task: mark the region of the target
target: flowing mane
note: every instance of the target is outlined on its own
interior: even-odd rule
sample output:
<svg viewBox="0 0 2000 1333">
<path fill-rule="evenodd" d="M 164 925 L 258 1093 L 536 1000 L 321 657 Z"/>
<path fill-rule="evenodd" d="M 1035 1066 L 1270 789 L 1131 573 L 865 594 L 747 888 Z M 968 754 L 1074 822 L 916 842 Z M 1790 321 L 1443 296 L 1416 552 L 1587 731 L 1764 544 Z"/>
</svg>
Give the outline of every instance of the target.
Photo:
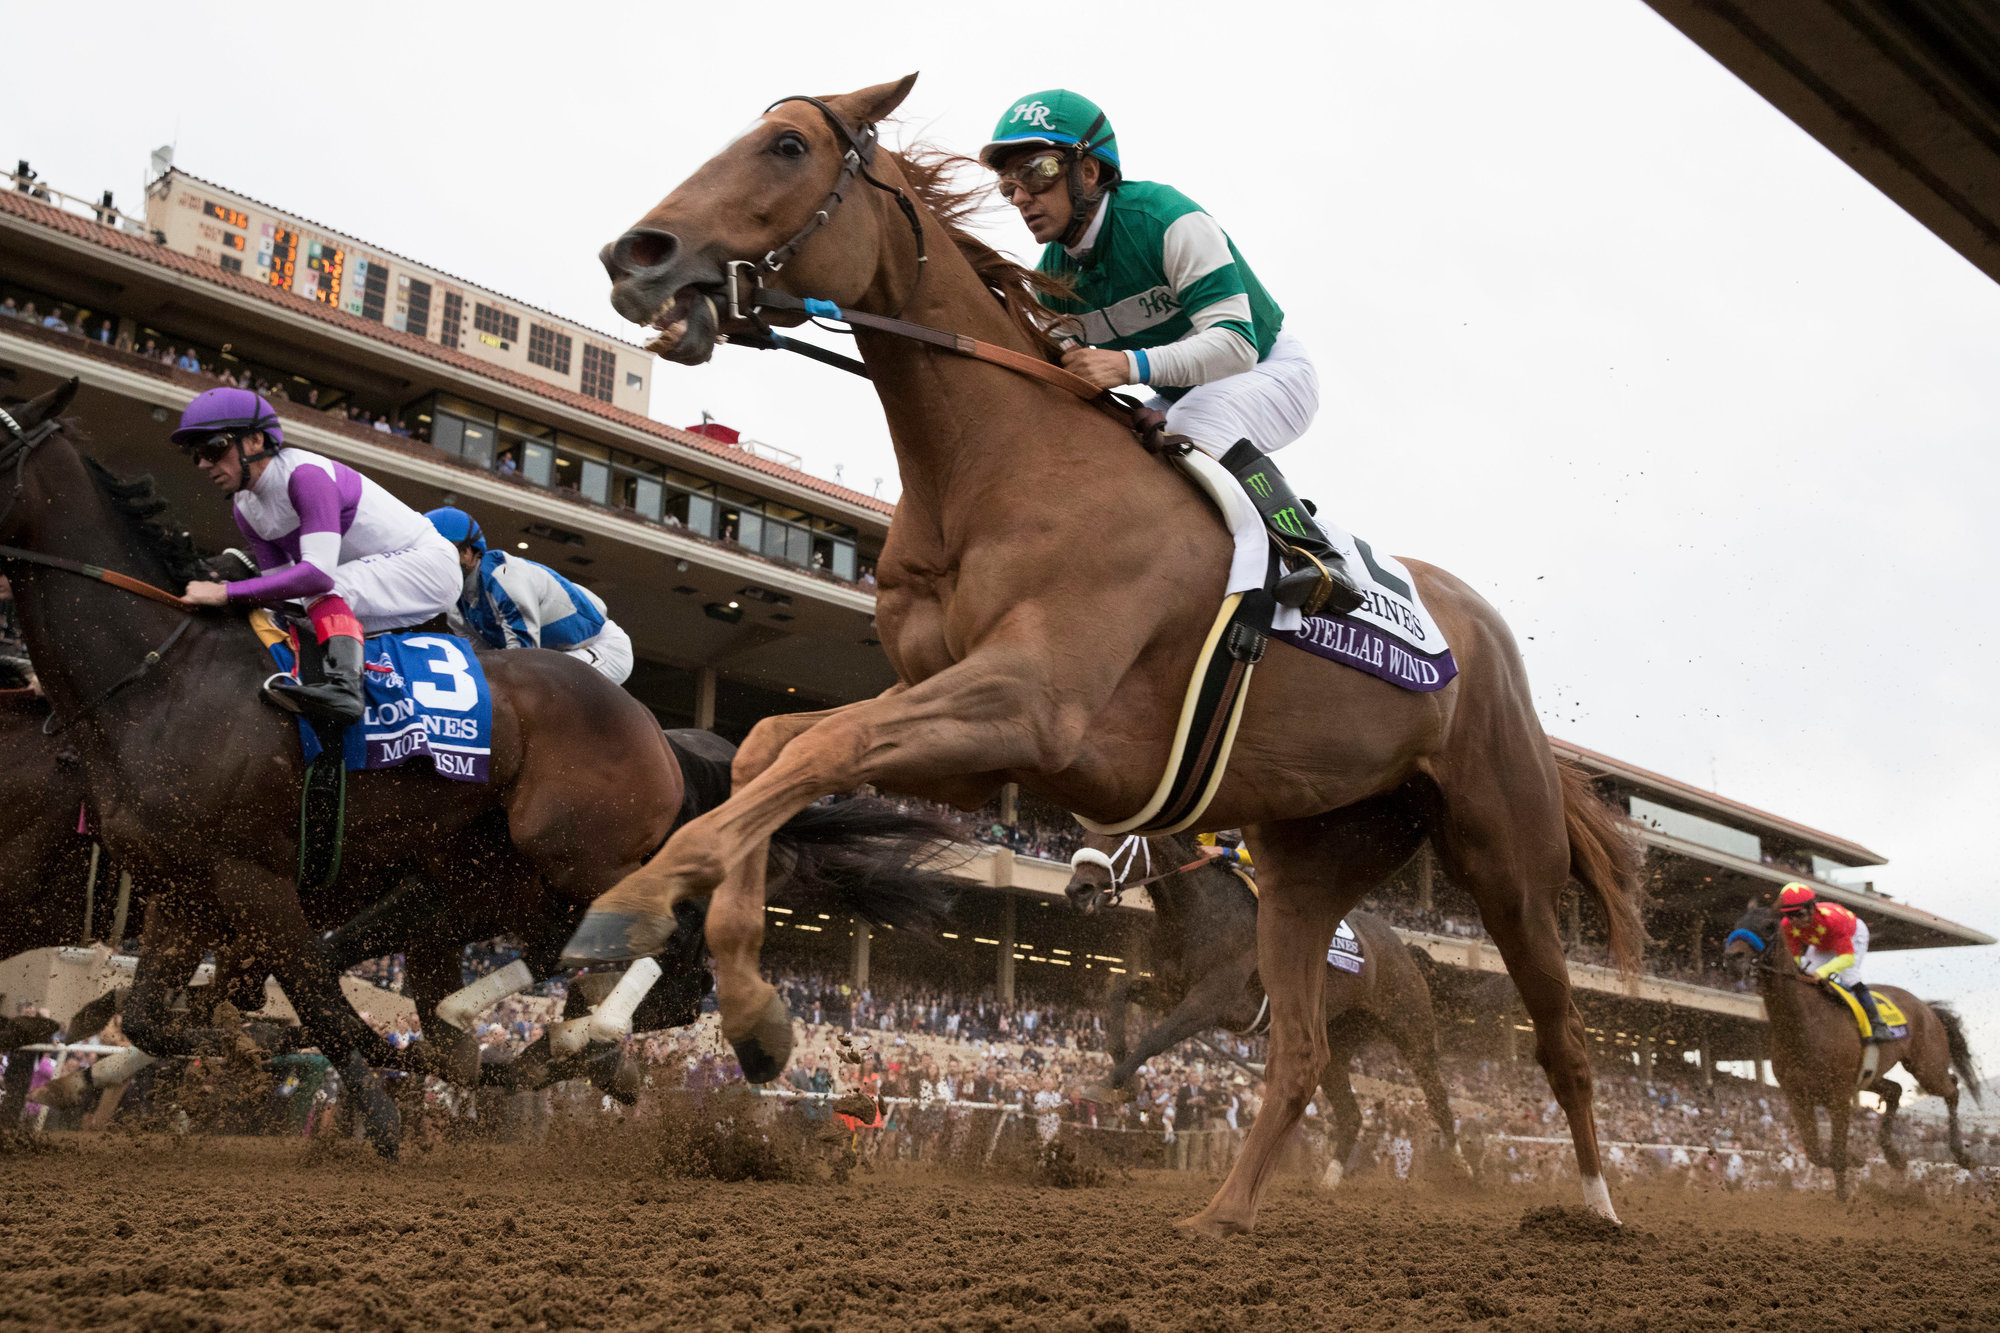
<svg viewBox="0 0 2000 1333">
<path fill-rule="evenodd" d="M 168 517 L 168 502 L 159 495 L 150 473 L 129 479 L 119 477 L 86 454 L 82 457 L 94 484 L 128 523 L 144 548 L 163 563 L 171 579 L 182 585 L 205 576 L 200 566 L 201 555 L 188 531 Z M 66 423 L 65 430 L 73 442 L 81 443 L 74 429 Z"/>
<path fill-rule="evenodd" d="M 920 198 L 1031 344 L 1054 362 L 1061 351 L 1052 329 L 1060 317 L 1037 298 L 1042 296 L 1067 297 L 1072 293 L 1062 280 L 1012 261 L 966 229 L 966 221 L 994 204 L 983 185 L 962 186 L 955 177 L 962 167 L 984 168 L 969 158 L 920 144 L 895 155 L 913 192 Z"/>
</svg>

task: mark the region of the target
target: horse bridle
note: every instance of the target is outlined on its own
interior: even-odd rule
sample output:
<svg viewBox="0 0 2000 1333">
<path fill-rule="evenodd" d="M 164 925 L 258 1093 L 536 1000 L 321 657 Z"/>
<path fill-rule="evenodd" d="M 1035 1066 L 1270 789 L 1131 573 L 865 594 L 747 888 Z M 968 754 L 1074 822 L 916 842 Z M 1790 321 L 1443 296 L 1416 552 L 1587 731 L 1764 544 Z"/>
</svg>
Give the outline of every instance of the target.
<svg viewBox="0 0 2000 1333">
<path fill-rule="evenodd" d="M 1109 854 L 1090 847 L 1079 848 L 1070 860 L 1073 873 L 1084 865 L 1095 865 L 1103 869 L 1110 878 L 1110 886 L 1105 892 L 1107 906 L 1118 907 L 1125 892 L 1150 886 L 1208 863 L 1211 858 L 1200 854 L 1187 863 L 1169 870 L 1153 874 L 1150 839 L 1138 834 L 1130 834 Z M 1144 877 L 1134 880 L 1123 878 L 1137 868 L 1143 858 Z M 1125 868 L 1120 871 L 1117 862 L 1122 859 Z"/>
<path fill-rule="evenodd" d="M 815 107 L 847 147 L 839 177 L 819 207 L 792 237 L 759 260 L 726 260 L 724 285 L 730 318 L 755 330 L 749 335 L 732 335 L 723 340 L 762 350 L 788 350 L 864 378 L 872 378 L 864 362 L 779 335 L 760 317 L 763 310 L 800 314 L 816 321 L 830 320 L 906 338 L 1041 380 L 1114 413 L 1145 440 L 1147 433 L 1132 421 L 1137 405 L 1105 391 L 1071 371 L 1043 359 L 965 336 L 884 315 L 844 309 L 834 303 L 798 295 L 765 285 L 763 278 L 780 273 L 810 238 L 833 218 L 857 175 L 873 187 L 893 195 L 911 230 L 917 249 L 918 276 L 898 308 L 898 315 L 914 297 L 927 270 L 927 250 L 921 218 L 903 188 L 879 180 L 870 169 L 880 137 L 874 123 L 855 129 L 820 98 L 794 94 L 771 103 L 765 111 L 795 100 Z"/>
<path fill-rule="evenodd" d="M 13 484 L 0 511 L 0 527 L 4 524 L 25 485 L 25 466 L 29 458 L 59 427 L 59 420 L 52 416 L 26 431 L 11 413 L 0 408 L 0 425 L 4 425 L 10 437 L 0 443 L 0 473 L 11 465 L 14 473 Z"/>
<path fill-rule="evenodd" d="M 727 297 L 732 318 L 760 325 L 756 311 L 761 307 L 778 308 L 762 279 L 782 272 L 808 240 L 833 219 L 857 176 L 874 188 L 893 195 L 911 230 L 917 253 L 917 279 L 911 290 L 911 296 L 927 270 L 927 248 L 920 216 L 903 188 L 880 180 L 871 170 L 879 140 L 878 127 L 872 123 L 855 128 L 821 99 L 806 95 L 792 95 L 778 99 L 765 108 L 765 114 L 789 102 L 801 102 L 816 108 L 846 147 L 837 181 L 805 224 L 784 243 L 767 252 L 761 260 L 731 260 L 725 265 Z M 747 277 L 747 287 L 739 284 Z"/>
</svg>

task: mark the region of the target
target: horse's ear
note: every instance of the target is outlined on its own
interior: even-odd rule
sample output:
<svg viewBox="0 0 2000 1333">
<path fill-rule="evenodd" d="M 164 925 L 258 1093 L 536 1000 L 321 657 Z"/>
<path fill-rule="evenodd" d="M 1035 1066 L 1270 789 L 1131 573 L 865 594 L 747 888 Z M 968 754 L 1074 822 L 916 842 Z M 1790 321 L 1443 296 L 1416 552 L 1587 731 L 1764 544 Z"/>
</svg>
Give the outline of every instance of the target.
<svg viewBox="0 0 2000 1333">
<path fill-rule="evenodd" d="M 60 416 L 74 398 L 80 386 L 80 380 L 75 377 L 32 399 L 14 413 L 24 427 L 37 425 L 44 421 Z"/>
<path fill-rule="evenodd" d="M 919 75 L 913 71 L 897 82 L 881 84 L 858 90 L 829 101 L 851 124 L 858 126 L 877 123 L 893 114 L 913 87 Z"/>
</svg>

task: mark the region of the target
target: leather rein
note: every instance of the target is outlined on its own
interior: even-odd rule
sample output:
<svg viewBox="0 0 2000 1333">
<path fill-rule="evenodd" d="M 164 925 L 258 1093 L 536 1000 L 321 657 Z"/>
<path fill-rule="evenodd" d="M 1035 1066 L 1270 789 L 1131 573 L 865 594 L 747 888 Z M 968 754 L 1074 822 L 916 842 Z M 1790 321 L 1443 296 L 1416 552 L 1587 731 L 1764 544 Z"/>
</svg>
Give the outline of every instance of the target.
<svg viewBox="0 0 2000 1333">
<path fill-rule="evenodd" d="M 764 277 L 780 273 L 803 246 L 837 212 L 857 176 L 876 189 L 894 195 L 916 242 L 919 285 L 927 266 L 926 240 L 918 210 L 901 187 L 883 182 L 870 170 L 879 141 L 877 126 L 870 124 L 856 130 L 820 98 L 795 94 L 773 102 L 765 112 L 789 102 L 803 102 L 817 109 L 847 147 L 839 177 L 817 210 L 797 233 L 759 260 L 734 260 L 726 264 L 726 294 L 731 318 L 755 326 L 757 334 L 726 340 L 761 350 L 787 350 L 869 379 L 871 374 L 861 361 L 787 338 L 770 328 L 759 315 L 763 310 L 800 314 L 907 338 L 961 356 L 986 362 L 1046 382 L 1089 402 L 1116 398 L 1083 378 L 1040 357 L 902 319 L 845 309 L 832 302 L 800 297 L 764 285 Z"/>
<path fill-rule="evenodd" d="M 120 590 L 176 609 L 184 617 L 161 644 L 147 653 L 137 666 L 86 704 L 81 712 L 89 714 L 122 690 L 142 679 L 165 657 L 194 623 L 192 610 L 172 593 L 135 578 L 102 567 L 0 544 L 0 561 L 13 561 L 35 565 L 90 578 Z M 55 435 L 61 424 L 54 416 L 25 431 L 11 414 L 0 408 L 0 424 L 10 437 L 0 442 L 0 473 L 11 467 L 15 477 L 4 506 L 0 506 L 0 524 L 4 522 L 24 489 L 26 464 L 35 451 Z M 53 708 L 42 727 L 44 735 L 53 735 L 62 727 Z"/>
</svg>

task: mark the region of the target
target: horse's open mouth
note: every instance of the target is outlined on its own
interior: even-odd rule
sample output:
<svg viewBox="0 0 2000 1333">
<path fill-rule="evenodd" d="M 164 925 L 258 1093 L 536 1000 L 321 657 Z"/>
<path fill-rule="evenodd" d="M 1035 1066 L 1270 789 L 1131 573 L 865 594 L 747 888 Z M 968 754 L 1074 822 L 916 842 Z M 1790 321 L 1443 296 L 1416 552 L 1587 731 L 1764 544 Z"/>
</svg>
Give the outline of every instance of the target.
<svg viewBox="0 0 2000 1333">
<path fill-rule="evenodd" d="M 656 313 L 650 324 L 659 333 L 648 345 L 648 349 L 661 357 L 678 363 L 691 365 L 705 363 L 713 353 L 719 322 L 717 296 L 697 286 L 681 288 L 673 300 Z"/>
</svg>

